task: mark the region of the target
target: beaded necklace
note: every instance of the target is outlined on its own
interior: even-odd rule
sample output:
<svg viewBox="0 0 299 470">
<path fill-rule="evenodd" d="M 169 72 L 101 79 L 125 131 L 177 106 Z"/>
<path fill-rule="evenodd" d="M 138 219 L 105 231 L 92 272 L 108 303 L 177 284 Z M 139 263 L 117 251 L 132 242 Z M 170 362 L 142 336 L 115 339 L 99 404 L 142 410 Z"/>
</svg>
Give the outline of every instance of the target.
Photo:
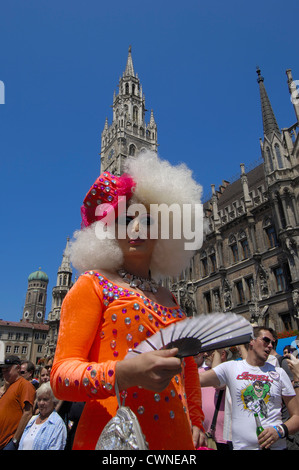
<svg viewBox="0 0 299 470">
<path fill-rule="evenodd" d="M 154 293 L 156 293 L 158 290 L 159 285 L 156 281 L 151 279 L 152 278 L 147 279 L 139 277 L 133 274 L 129 273 L 123 269 L 118 270 L 118 272 L 121 278 L 122 277 L 124 282 L 128 283 L 132 288 L 138 288 L 143 291 L 150 291 Z"/>
</svg>

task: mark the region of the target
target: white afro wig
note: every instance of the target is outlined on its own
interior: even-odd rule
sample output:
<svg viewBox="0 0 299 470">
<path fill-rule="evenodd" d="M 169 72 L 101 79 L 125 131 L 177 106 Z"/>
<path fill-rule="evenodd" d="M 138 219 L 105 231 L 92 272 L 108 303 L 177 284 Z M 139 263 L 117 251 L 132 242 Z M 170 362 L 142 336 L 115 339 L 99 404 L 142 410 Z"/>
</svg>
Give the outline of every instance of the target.
<svg viewBox="0 0 299 470">
<path fill-rule="evenodd" d="M 199 216 L 194 207 L 201 206 L 202 187 L 192 178 L 192 173 L 185 164 L 174 166 L 167 161 L 160 159 L 156 153 L 149 151 L 144 151 L 137 157 L 127 158 L 124 171 L 132 177 L 136 184 L 133 196 L 129 202 L 138 202 L 147 206 L 153 204 L 158 205 L 165 204 L 169 207 L 174 204 L 183 211 L 183 205 L 188 205 L 191 210 L 191 226 L 195 229 L 199 223 L 203 225 L 203 218 L 195 224 L 195 218 Z M 100 239 L 96 236 L 95 223 L 88 227 L 76 232 L 70 246 L 70 255 L 72 264 L 80 273 L 91 269 L 101 271 L 101 269 L 108 270 L 117 270 L 122 266 L 123 258 L 121 250 L 116 239 Z M 158 280 L 166 277 L 177 276 L 187 267 L 194 253 L 201 246 L 197 246 L 192 250 L 186 249 L 184 233 L 181 229 L 181 236 L 178 240 L 171 237 L 167 239 L 159 238 L 155 246 L 150 267 L 152 277 Z M 171 221 L 173 216 L 170 210 L 169 215 Z"/>
</svg>

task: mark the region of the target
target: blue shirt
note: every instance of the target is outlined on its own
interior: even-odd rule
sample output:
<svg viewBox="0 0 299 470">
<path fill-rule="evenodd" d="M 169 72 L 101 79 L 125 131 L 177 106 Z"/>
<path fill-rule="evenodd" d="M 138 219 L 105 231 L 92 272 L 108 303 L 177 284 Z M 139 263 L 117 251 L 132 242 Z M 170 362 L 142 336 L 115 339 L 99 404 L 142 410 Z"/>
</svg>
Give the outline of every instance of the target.
<svg viewBox="0 0 299 470">
<path fill-rule="evenodd" d="M 66 444 L 67 432 L 66 426 L 59 414 L 54 410 L 50 415 L 36 435 L 33 442 L 32 450 L 63 450 Z M 18 450 L 23 450 L 23 444 L 24 440 L 30 431 L 30 429 L 37 419 L 38 415 L 32 417 L 25 428 L 20 441 L 19 445 Z"/>
</svg>

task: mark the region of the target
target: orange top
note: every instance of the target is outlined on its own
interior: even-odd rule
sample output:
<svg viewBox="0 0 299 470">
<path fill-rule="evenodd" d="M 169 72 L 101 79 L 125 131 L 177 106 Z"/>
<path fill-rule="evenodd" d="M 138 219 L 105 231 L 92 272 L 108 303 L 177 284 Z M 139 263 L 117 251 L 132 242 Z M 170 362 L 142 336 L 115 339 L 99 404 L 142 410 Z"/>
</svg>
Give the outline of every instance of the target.
<svg viewBox="0 0 299 470">
<path fill-rule="evenodd" d="M 6 446 L 13 437 L 18 427 L 21 418 L 23 414 L 24 407 L 26 402 L 30 403 L 33 407 L 36 391 L 34 387 L 29 381 L 20 376 L 15 382 L 11 384 L 2 396 L 0 400 L 0 449 Z"/>
<path fill-rule="evenodd" d="M 116 362 L 123 359 L 129 350 L 162 328 L 185 317 L 179 306 L 170 308 L 158 305 L 129 287 L 125 289 L 116 285 L 98 273 L 91 271 L 80 276 L 65 298 L 62 307 L 58 341 L 53 366 L 51 372 L 51 382 L 55 396 L 59 399 L 70 401 L 82 401 L 86 402 L 76 433 L 73 449 L 94 449 L 102 429 L 115 414 L 118 406 L 114 388 Z M 168 450 L 173 449 L 194 450 L 192 439 L 190 421 L 201 429 L 204 417 L 201 407 L 201 393 L 197 367 L 193 358 L 185 358 L 183 371 L 180 376 L 175 376 L 163 392 L 156 393 L 137 387 L 128 388 L 125 404 L 131 408 L 137 416 L 144 434 L 151 450 Z"/>
</svg>

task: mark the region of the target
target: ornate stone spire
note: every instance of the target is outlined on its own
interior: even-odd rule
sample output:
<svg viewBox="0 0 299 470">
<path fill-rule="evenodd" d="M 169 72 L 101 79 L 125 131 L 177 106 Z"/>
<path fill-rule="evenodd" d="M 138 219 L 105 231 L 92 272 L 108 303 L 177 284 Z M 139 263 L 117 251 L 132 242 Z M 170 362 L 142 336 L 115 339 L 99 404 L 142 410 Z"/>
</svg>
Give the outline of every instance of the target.
<svg viewBox="0 0 299 470">
<path fill-rule="evenodd" d="M 128 57 L 126 67 L 124 74 L 124 76 L 131 76 L 135 77 L 134 69 L 133 64 L 131 52 L 132 50 L 131 46 L 129 46 L 128 55 Z"/>
<path fill-rule="evenodd" d="M 54 354 L 56 347 L 57 342 L 61 308 L 64 298 L 72 286 L 72 269 L 70 260 L 69 247 L 69 238 L 67 238 L 66 246 L 62 257 L 62 261 L 57 273 L 57 281 L 56 286 L 53 287 L 52 292 L 52 301 L 51 310 L 48 316 L 49 331 L 45 346 L 46 348 L 46 354 L 49 355 Z"/>
<path fill-rule="evenodd" d="M 62 272 L 67 273 L 72 273 L 71 262 L 70 264 L 69 245 L 69 238 L 67 238 L 66 248 L 65 249 L 63 253 L 62 263 L 61 264 L 59 268 L 58 273 Z"/>
<path fill-rule="evenodd" d="M 264 79 L 261 75 L 261 71 L 259 67 L 257 67 L 257 71 L 258 77 L 257 81 L 259 85 L 262 113 L 263 126 L 264 132 L 264 136 L 270 137 L 274 133 L 280 134 L 280 130 L 275 117 L 271 104 L 264 85 Z"/>
</svg>

